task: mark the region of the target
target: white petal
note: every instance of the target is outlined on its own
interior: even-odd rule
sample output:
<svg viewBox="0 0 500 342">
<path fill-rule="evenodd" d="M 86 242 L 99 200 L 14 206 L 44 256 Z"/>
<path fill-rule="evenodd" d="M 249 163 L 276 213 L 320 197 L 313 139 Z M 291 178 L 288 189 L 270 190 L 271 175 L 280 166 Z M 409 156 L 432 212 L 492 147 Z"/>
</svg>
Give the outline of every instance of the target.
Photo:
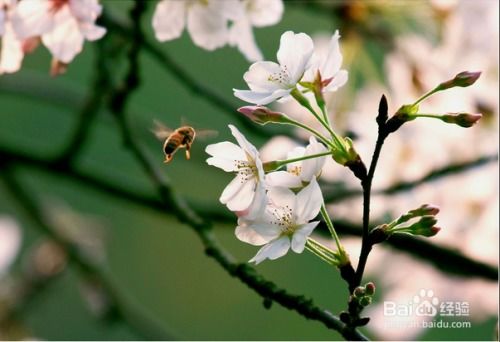
<svg viewBox="0 0 500 342">
<path fill-rule="evenodd" d="M 228 125 L 233 135 L 244 152 L 245 153 L 249 154 L 254 160 L 258 157 L 258 152 L 256 148 L 250 143 L 236 127 L 232 125 Z M 248 160 L 247 156 L 240 160 Z"/>
<path fill-rule="evenodd" d="M 305 246 L 307 239 L 317 225 L 318 225 L 319 221 L 314 221 L 316 222 L 311 222 L 307 224 L 303 225 L 295 231 L 292 237 L 291 247 L 294 252 L 298 253 L 302 253 L 305 247 Z"/>
<path fill-rule="evenodd" d="M 326 161 L 326 156 L 317 158 L 307 159 L 302 162 L 302 168 L 301 177 L 303 181 L 309 182 L 313 177 L 317 177 L 321 172 L 322 168 Z M 315 137 L 311 137 L 310 142 L 306 149 L 305 155 L 312 155 L 322 153 L 328 150 L 321 144 L 316 141 Z"/>
<path fill-rule="evenodd" d="M 212 13 L 218 13 L 223 17 L 228 19 L 235 20 L 239 19 L 244 13 L 244 7 L 242 1 L 238 0 L 226 0 L 222 1 L 218 0 L 208 0 L 208 5 Z"/>
<path fill-rule="evenodd" d="M 277 172 L 272 172 L 266 175 L 266 184 L 271 187 L 297 188 L 302 186 L 301 178 L 298 176 L 290 173 L 286 171 L 275 171 Z"/>
<path fill-rule="evenodd" d="M 1 38 L 0 59 L 0 74 L 5 73 L 12 73 L 17 71 L 20 69 L 21 65 L 24 55 L 22 46 L 22 42 L 17 39 L 10 23 L 5 24 L 5 30 L 4 34 Z"/>
<path fill-rule="evenodd" d="M 285 255 L 288 251 L 290 247 L 290 240 L 286 235 L 280 238 L 269 243 L 260 249 L 258 252 L 249 262 L 254 262 L 258 264 L 266 259 L 274 260 Z"/>
<path fill-rule="evenodd" d="M 248 226 L 244 225 L 246 226 L 237 226 L 235 230 L 235 235 L 240 241 L 257 246 L 260 246 L 265 244 L 269 242 L 269 240 L 260 235 L 253 229 Z"/>
<path fill-rule="evenodd" d="M 325 91 L 335 91 L 346 83 L 348 79 L 348 72 L 345 70 L 340 70 L 334 77 L 332 81 L 329 83 L 327 87 L 325 87 Z"/>
<path fill-rule="evenodd" d="M 274 74 L 281 72 L 281 67 L 276 63 L 268 61 L 260 61 L 252 64 L 249 69 L 244 75 L 243 77 L 246 82 L 251 90 L 257 92 L 272 92 L 283 87 L 277 82 L 273 82 L 269 81 L 269 77 Z"/>
<path fill-rule="evenodd" d="M 50 51 L 54 58 L 66 64 L 70 63 L 77 54 L 80 53 L 83 47 L 84 38 L 79 29 L 78 23 L 74 17 L 71 14 L 68 6 L 65 6 L 56 13 L 54 17 L 54 26 L 53 30 L 42 35 L 42 42 Z"/>
<path fill-rule="evenodd" d="M 220 202 L 226 205 L 230 211 L 243 211 L 249 208 L 255 196 L 256 183 L 254 179 L 246 180 L 239 176 L 236 176 L 224 190 L 220 198 Z"/>
<path fill-rule="evenodd" d="M 297 195 L 297 207 L 295 211 L 295 219 L 298 224 L 305 223 L 311 220 L 316 217 L 320 210 L 323 200 L 321 190 L 315 178 L 313 178 L 308 186 L 301 190 Z"/>
<path fill-rule="evenodd" d="M 262 182 L 258 182 L 256 186 L 255 194 L 251 204 L 246 210 L 240 212 L 236 212 L 239 218 L 245 220 L 253 220 L 258 218 L 262 218 L 268 203 L 268 199 L 266 195 L 266 190 Z"/>
<path fill-rule="evenodd" d="M 288 95 L 291 91 L 291 89 L 279 89 L 271 93 L 267 92 L 256 92 L 249 90 L 241 90 L 233 89 L 235 97 L 239 98 L 244 101 L 258 105 L 266 105 L 276 100 Z"/>
<path fill-rule="evenodd" d="M 335 75 L 339 70 L 342 64 L 342 60 L 343 58 L 340 52 L 339 45 L 339 40 L 340 36 L 338 30 L 337 30 L 330 40 L 329 49 L 327 54 L 325 58 L 322 62 L 320 66 L 320 71 L 323 79 L 329 78 Z"/>
<path fill-rule="evenodd" d="M 294 84 L 298 82 L 304 73 L 309 64 L 313 51 L 313 41 L 307 34 L 303 33 L 294 34 L 292 31 L 287 31 L 281 36 L 280 45 L 277 55 L 278 62 L 282 66 L 286 66 L 290 76 L 290 83 Z"/>
<path fill-rule="evenodd" d="M 187 18 L 187 28 L 194 43 L 198 46 L 207 50 L 214 50 L 225 45 L 227 43 L 229 36 L 227 21 L 227 19 L 224 15 L 213 8 L 207 6 L 201 2 L 196 2 L 189 7 Z"/>
<path fill-rule="evenodd" d="M 212 158 L 208 158 L 207 161 L 208 164 L 222 169 L 227 172 L 232 172 L 238 170 L 235 161 L 241 160 L 244 161 L 246 160 L 246 156 L 243 150 L 238 146 L 233 143 L 225 141 L 220 143 L 208 145 L 205 150 L 209 155 L 213 156 Z"/>
<path fill-rule="evenodd" d="M 51 8 L 52 4 L 48 1 L 42 0 L 32 0 L 28 1 L 20 1 L 11 19 L 16 33 L 19 39 L 25 39 L 30 37 L 42 35 L 52 29 L 53 25 L 53 15 L 51 12 Z"/>
<path fill-rule="evenodd" d="M 80 22 L 95 22 L 96 18 L 100 15 L 102 11 L 102 7 L 97 0 L 69 0 L 69 6 L 72 13 L 78 20 Z"/>
<path fill-rule="evenodd" d="M 248 61 L 253 62 L 262 60 L 263 58 L 262 54 L 255 41 L 253 33 L 251 24 L 246 17 L 234 22 L 230 29 L 229 34 L 229 43 L 233 46 L 237 46 L 239 50 L 245 57 Z"/>
<path fill-rule="evenodd" d="M 152 24 L 156 38 L 160 41 L 168 41 L 180 37 L 185 26 L 186 18 L 186 2 L 174 0 L 162 0 L 157 5 L 153 17 Z"/>
<path fill-rule="evenodd" d="M 80 23 L 79 28 L 80 31 L 85 38 L 86 39 L 90 41 L 94 41 L 100 39 L 105 35 L 106 31 L 106 29 L 89 22 L 90 23 Z"/>
<path fill-rule="evenodd" d="M 275 25 L 280 21 L 283 14 L 284 8 L 282 0 L 251 0 L 249 16 L 253 26 L 260 27 Z"/>
<path fill-rule="evenodd" d="M 296 202 L 296 196 L 290 189 L 282 187 L 272 187 L 268 192 L 268 197 L 270 202 L 274 205 L 278 207 L 287 207 L 293 211 L 295 210 Z"/>
</svg>

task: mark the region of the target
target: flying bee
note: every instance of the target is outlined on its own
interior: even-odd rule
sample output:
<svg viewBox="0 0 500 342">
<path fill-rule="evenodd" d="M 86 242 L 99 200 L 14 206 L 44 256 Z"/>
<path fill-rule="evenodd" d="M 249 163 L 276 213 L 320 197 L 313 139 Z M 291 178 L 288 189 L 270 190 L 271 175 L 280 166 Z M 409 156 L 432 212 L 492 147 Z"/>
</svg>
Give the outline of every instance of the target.
<svg viewBox="0 0 500 342">
<path fill-rule="evenodd" d="M 212 137 L 217 135 L 217 132 L 212 130 L 199 130 L 197 133 L 193 127 L 185 125 L 174 130 L 170 129 L 158 121 L 155 121 L 155 127 L 153 132 L 159 140 L 164 140 L 163 147 L 163 151 L 165 155 L 164 163 L 170 162 L 178 149 L 185 148 L 186 152 L 186 159 L 190 160 L 190 150 L 196 136 L 198 136 L 202 139 Z"/>
</svg>

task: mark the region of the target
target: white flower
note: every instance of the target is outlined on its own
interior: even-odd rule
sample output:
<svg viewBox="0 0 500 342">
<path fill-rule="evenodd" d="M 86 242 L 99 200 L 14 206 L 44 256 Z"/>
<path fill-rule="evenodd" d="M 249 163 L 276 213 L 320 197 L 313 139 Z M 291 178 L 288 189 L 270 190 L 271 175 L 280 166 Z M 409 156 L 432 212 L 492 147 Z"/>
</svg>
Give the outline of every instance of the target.
<svg viewBox="0 0 500 342">
<path fill-rule="evenodd" d="M 303 33 L 294 34 L 292 31 L 287 31 L 281 36 L 280 45 L 277 55 L 278 63 L 266 61 L 253 63 L 244 75 L 244 79 L 251 90 L 240 90 L 234 89 L 234 95 L 239 98 L 247 102 L 259 105 L 265 105 L 275 100 L 288 96 L 295 87 L 302 77 L 310 62 L 313 51 L 313 43 L 311 38 L 307 35 Z"/>
<path fill-rule="evenodd" d="M 316 76 L 317 72 L 319 71 L 324 86 L 323 91 L 335 91 L 346 83 L 348 78 L 348 71 L 339 69 L 341 68 L 343 57 L 340 51 L 339 44 L 339 40 L 340 36 L 338 30 L 337 30 L 331 39 L 327 51 L 321 51 L 316 48 L 313 55 L 311 65 L 304 76 L 304 81 L 312 82 Z"/>
<path fill-rule="evenodd" d="M 238 0 L 227 0 L 223 1 L 213 0 L 188 0 L 184 1 L 174 0 L 162 0 L 158 4 L 155 10 L 152 23 L 156 38 L 160 41 L 167 41 L 180 37 L 185 27 L 196 45 L 207 50 L 213 50 L 222 47 L 228 42 L 229 34 L 228 20 L 236 18 L 238 15 L 240 5 Z"/>
<path fill-rule="evenodd" d="M 262 54 L 255 41 L 252 29 L 252 26 L 259 27 L 263 27 L 273 25 L 280 21 L 283 13 L 284 8 L 282 0 L 243 0 L 241 3 L 241 12 L 234 21 L 229 32 L 229 44 L 232 46 L 237 46 L 241 53 L 250 61 L 255 62 L 263 59 Z"/>
<path fill-rule="evenodd" d="M 227 172 L 237 172 L 236 176 L 224 190 L 220 198 L 221 203 L 226 204 L 228 208 L 232 211 L 242 212 L 241 215 L 252 216 L 256 209 L 251 208 L 254 202 L 258 208 L 265 195 L 264 188 L 264 172 L 261 160 L 257 149 L 240 133 L 236 127 L 229 125 L 232 133 L 238 142 L 239 146 L 227 141 L 207 146 L 205 151 L 213 157 L 207 158 L 207 163 L 222 169 Z"/>
<path fill-rule="evenodd" d="M 319 176 L 326 161 L 327 156 L 313 158 L 287 164 L 287 171 L 278 171 L 267 174 L 266 179 L 267 186 L 279 186 L 291 188 L 297 188 L 302 187 L 305 183 L 309 183 L 314 178 Z M 309 138 L 309 144 L 306 148 L 302 147 L 297 147 L 288 153 L 287 158 L 290 159 L 298 158 L 310 155 L 326 152 L 327 150 L 322 144 L 318 143 L 314 136 Z"/>
<path fill-rule="evenodd" d="M 271 188 L 268 193 L 270 203 L 262 214 L 252 220 L 240 218 L 235 233 L 236 237 L 242 241 L 254 245 L 264 245 L 250 261 L 257 264 L 266 259 L 274 260 L 285 255 L 290 248 L 297 253 L 301 253 L 304 249 L 308 237 L 319 222 L 320 221 L 308 222 L 316 217 L 320 210 L 323 201 L 321 191 L 316 180 L 313 178 L 309 185 L 296 194 L 289 189 L 278 187 Z"/>
<path fill-rule="evenodd" d="M 7 73 L 12 73 L 19 70 L 24 56 L 23 44 L 17 37 L 12 26 L 10 19 L 15 10 L 16 2 L 15 0 L 0 0 L 0 34 L 1 38 L 0 53 L 0 74 Z"/>
<path fill-rule="evenodd" d="M 95 25 L 95 21 L 102 11 L 102 6 L 98 4 L 97 0 L 29 0 L 20 2 L 12 19 L 14 28 L 20 39 L 24 39 L 35 36 L 41 36 L 43 44 L 48 48 L 55 60 L 67 64 L 71 62 L 76 55 L 82 51 L 84 40 L 94 41 L 101 38 L 106 33 L 106 29 Z"/>
</svg>

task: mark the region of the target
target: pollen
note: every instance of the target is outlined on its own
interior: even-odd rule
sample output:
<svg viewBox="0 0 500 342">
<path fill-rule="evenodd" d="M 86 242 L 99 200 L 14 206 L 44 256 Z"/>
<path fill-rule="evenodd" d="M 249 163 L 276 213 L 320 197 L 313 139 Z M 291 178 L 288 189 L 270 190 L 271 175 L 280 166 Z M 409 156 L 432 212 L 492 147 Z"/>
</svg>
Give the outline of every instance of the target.
<svg viewBox="0 0 500 342">
<path fill-rule="evenodd" d="M 241 183 L 243 183 L 253 178 L 258 178 L 258 173 L 256 165 L 254 163 L 247 161 L 238 160 L 234 160 L 235 167 L 237 171 Z"/>
<path fill-rule="evenodd" d="M 300 175 L 302 171 L 302 167 L 300 166 L 296 166 L 292 167 L 292 168 L 288 170 L 288 172 L 296 176 L 300 176 Z"/>
<path fill-rule="evenodd" d="M 282 85 L 286 85 L 290 83 L 290 75 L 288 70 L 286 66 L 282 66 L 279 72 L 274 73 L 268 76 L 268 81 L 270 82 L 277 83 Z"/>
<path fill-rule="evenodd" d="M 282 234 L 288 236 L 292 235 L 295 231 L 296 226 L 293 220 L 293 213 L 291 208 L 287 204 L 287 206 L 275 208 L 273 209 L 272 214 L 274 218 L 270 223 L 280 227 Z"/>
</svg>

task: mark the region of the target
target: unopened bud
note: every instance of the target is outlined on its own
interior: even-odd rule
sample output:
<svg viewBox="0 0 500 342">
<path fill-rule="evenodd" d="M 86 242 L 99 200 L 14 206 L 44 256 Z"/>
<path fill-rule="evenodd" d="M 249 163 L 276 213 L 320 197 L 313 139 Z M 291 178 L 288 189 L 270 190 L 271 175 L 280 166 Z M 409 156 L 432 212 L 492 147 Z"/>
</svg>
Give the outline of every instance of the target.
<svg viewBox="0 0 500 342">
<path fill-rule="evenodd" d="M 283 113 L 271 111 L 269 108 L 260 106 L 246 106 L 238 109 L 238 111 L 246 116 L 253 121 L 259 124 L 264 125 L 270 122 L 278 123 L 282 123 L 287 121 L 287 116 Z"/>
<path fill-rule="evenodd" d="M 412 116 L 418 112 L 419 106 L 417 105 L 402 105 L 397 111 L 386 123 L 386 128 L 389 133 L 395 132 L 398 129 L 406 122 L 414 120 L 417 117 Z"/>
<path fill-rule="evenodd" d="M 371 296 L 373 296 L 375 294 L 375 290 L 376 288 L 373 282 L 370 282 L 365 285 L 365 291 L 366 295 Z"/>
<path fill-rule="evenodd" d="M 428 216 L 426 215 L 434 216 L 438 214 L 440 210 L 437 206 L 432 205 L 428 204 L 423 204 L 422 206 L 416 209 L 410 211 L 407 213 L 413 216 L 413 217 L 422 216 Z"/>
<path fill-rule="evenodd" d="M 365 307 L 371 304 L 372 300 L 372 298 L 370 297 L 363 297 L 359 300 L 359 304 L 364 307 Z"/>
<path fill-rule="evenodd" d="M 458 74 L 452 79 L 442 83 L 438 86 L 439 90 L 443 90 L 448 89 L 454 87 L 467 87 L 475 83 L 480 76 L 482 72 L 471 72 L 465 71 Z"/>
<path fill-rule="evenodd" d="M 363 287 L 359 286 L 355 288 L 353 292 L 353 296 L 356 298 L 361 298 L 363 297 L 365 293 L 365 289 Z"/>
<path fill-rule="evenodd" d="M 449 113 L 442 116 L 441 120 L 447 123 L 450 123 L 458 125 L 466 128 L 471 127 L 482 118 L 482 114 L 478 113 L 479 114 L 461 113 Z"/>
</svg>

